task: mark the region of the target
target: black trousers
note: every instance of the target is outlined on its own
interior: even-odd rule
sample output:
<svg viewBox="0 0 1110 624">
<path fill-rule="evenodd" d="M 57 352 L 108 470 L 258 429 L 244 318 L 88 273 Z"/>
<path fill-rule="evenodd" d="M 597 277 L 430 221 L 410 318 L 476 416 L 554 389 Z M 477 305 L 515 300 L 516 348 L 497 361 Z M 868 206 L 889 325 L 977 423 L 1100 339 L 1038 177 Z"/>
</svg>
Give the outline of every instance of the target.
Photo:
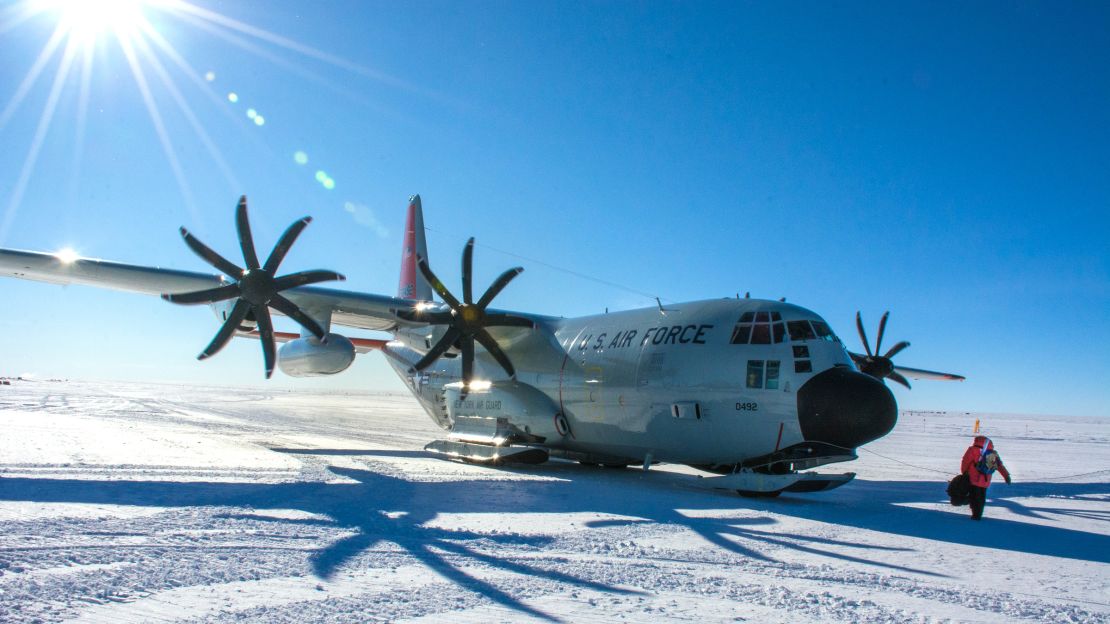
<svg viewBox="0 0 1110 624">
<path fill-rule="evenodd" d="M 984 510 L 987 490 L 988 489 L 971 485 L 969 489 L 969 505 L 971 509 L 973 519 L 981 519 Z"/>
</svg>

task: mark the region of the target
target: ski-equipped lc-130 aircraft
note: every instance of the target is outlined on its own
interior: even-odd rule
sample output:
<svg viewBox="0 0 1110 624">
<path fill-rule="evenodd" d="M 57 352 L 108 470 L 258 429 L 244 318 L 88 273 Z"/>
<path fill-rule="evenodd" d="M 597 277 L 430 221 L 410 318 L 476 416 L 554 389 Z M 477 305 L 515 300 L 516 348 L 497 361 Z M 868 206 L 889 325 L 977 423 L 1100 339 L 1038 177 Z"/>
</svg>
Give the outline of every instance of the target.
<svg viewBox="0 0 1110 624">
<path fill-rule="evenodd" d="M 474 462 L 543 462 L 551 455 L 609 467 L 664 462 L 687 464 L 721 475 L 707 479 L 717 486 L 755 495 L 825 490 L 842 485 L 855 475 L 802 472 L 821 465 L 855 459 L 857 447 L 889 433 L 897 419 L 897 406 L 884 378 L 909 386 L 906 377 L 961 380 L 960 376 L 895 366 L 890 359 L 910 344 L 902 341 L 881 353 L 887 315 L 882 316 L 873 352 L 858 314 L 856 322 L 866 353 L 851 353 L 817 313 L 785 302 L 745 298 L 706 300 L 576 318 L 561 318 L 489 308 L 494 299 L 523 269 L 506 270 L 477 298 L 472 275 L 473 238 L 463 250 L 461 298 L 437 279 L 428 262 L 420 197 L 410 199 L 404 238 L 399 292 L 393 297 L 311 286 L 344 277 L 332 271 L 317 270 L 278 275 L 278 265 L 311 219 L 307 217 L 289 226 L 263 265 L 257 256 L 248 221 L 246 197 L 239 199 L 235 221 L 245 267 L 235 264 L 181 228 L 185 244 L 223 275 L 204 274 L 0 248 L 0 275 L 62 284 L 77 283 L 158 295 L 173 303 L 211 305 L 223 325 L 198 358 L 213 356 L 236 335 L 260 340 L 267 378 L 276 364 L 290 376 L 330 375 L 344 371 L 361 351 L 380 350 L 446 436 L 427 445 L 428 451 Z M 390 332 L 391 341 L 348 338 L 334 331 L 338 326 Z M 300 335 L 274 332 L 270 310 L 294 319 L 303 329 Z"/>
</svg>

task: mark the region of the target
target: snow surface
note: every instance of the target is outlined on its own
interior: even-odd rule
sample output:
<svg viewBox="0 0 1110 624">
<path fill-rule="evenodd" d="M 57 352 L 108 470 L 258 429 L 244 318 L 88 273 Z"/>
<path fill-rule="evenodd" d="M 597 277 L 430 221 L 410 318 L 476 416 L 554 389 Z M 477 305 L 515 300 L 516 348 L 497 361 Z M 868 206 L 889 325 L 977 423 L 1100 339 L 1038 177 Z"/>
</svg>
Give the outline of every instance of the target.
<svg viewBox="0 0 1110 624">
<path fill-rule="evenodd" d="M 753 500 L 710 488 L 692 469 L 664 467 L 649 471 L 594 468 L 561 461 L 525 468 L 489 468 L 449 462 L 427 456 L 421 447 L 440 433 L 409 396 L 91 383 L 16 382 L 0 391 L 0 621 L 179 622 L 547 621 L 970 622 L 1106 622 L 1110 613 L 1110 420 L 978 415 L 1016 480 L 992 486 L 985 520 L 977 523 L 945 500 L 944 486 L 968 443 L 976 414 L 905 413 L 894 433 L 862 450 L 859 461 L 824 468 L 829 472 L 857 471 L 857 481 L 832 492 Z"/>
</svg>

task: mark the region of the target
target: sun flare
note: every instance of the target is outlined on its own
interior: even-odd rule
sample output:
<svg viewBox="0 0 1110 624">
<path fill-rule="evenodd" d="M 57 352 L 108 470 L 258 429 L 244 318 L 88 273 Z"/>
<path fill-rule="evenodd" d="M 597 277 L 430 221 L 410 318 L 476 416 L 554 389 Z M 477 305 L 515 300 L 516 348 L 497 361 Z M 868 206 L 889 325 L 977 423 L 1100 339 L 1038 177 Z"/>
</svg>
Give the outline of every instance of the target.
<svg viewBox="0 0 1110 624">
<path fill-rule="evenodd" d="M 58 23 L 71 37 L 84 42 L 93 42 L 106 34 L 111 33 L 118 37 L 125 37 L 140 28 L 144 20 L 143 9 L 145 5 L 151 4 L 151 0 L 38 0 L 36 8 L 57 14 Z"/>
</svg>

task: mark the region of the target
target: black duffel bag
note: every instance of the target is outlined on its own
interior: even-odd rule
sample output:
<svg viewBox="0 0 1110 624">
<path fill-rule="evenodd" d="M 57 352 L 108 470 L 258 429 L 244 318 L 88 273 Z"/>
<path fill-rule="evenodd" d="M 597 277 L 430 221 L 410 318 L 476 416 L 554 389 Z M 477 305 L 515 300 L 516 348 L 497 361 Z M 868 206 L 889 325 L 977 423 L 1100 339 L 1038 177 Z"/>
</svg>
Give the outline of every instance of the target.
<svg viewBox="0 0 1110 624">
<path fill-rule="evenodd" d="M 960 506 L 967 505 L 969 501 L 970 489 L 970 482 L 967 473 L 962 473 L 949 481 L 946 491 L 950 499 L 951 506 Z"/>
</svg>

